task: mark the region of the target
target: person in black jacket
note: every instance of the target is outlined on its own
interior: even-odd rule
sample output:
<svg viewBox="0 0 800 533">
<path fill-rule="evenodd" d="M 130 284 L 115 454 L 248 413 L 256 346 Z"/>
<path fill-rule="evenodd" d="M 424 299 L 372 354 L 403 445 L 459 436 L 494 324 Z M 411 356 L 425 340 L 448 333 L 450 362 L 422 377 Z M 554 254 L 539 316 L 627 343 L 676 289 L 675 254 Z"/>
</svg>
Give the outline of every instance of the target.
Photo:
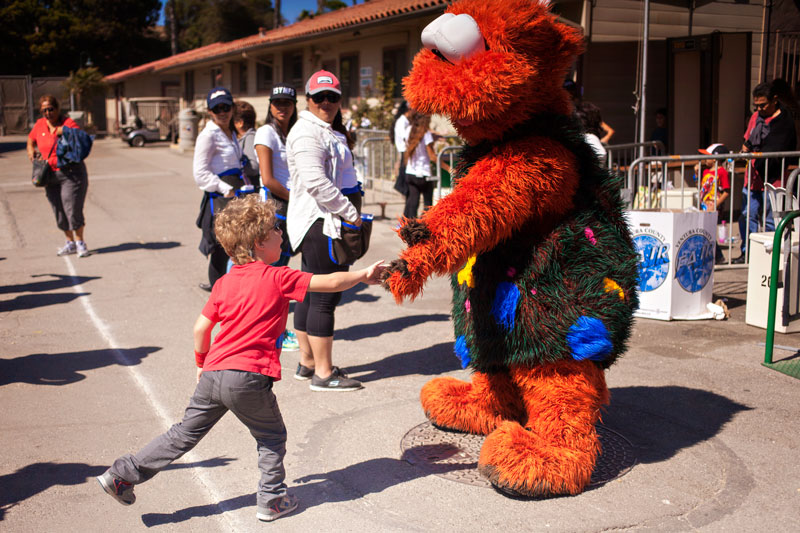
<svg viewBox="0 0 800 533">
<path fill-rule="evenodd" d="M 770 152 L 793 151 L 797 149 L 797 138 L 794 122 L 790 114 L 783 109 L 779 101 L 775 86 L 771 83 L 761 83 L 753 89 L 753 102 L 755 110 L 749 121 L 742 150 L 744 152 Z M 739 218 L 739 225 L 742 255 L 731 262 L 738 264 L 746 262 L 746 251 L 748 235 L 758 231 L 763 210 L 765 231 L 774 231 L 775 225 L 772 216 L 772 208 L 768 201 L 765 207 L 764 182 L 778 183 L 782 181 L 785 168 L 781 158 L 766 158 L 754 160 L 747 173 L 742 195 L 742 213 Z M 748 178 L 751 186 L 748 196 Z"/>
</svg>

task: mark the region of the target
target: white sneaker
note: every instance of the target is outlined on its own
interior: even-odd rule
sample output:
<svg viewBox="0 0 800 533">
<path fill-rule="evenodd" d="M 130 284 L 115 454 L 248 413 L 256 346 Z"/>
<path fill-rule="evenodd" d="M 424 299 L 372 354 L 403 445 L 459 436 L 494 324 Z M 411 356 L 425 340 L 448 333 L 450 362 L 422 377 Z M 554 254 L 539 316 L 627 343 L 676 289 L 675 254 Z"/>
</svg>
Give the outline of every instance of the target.
<svg viewBox="0 0 800 533">
<path fill-rule="evenodd" d="M 90 255 L 90 253 L 87 245 L 84 241 L 80 240 L 76 242 L 77 253 L 78 257 L 85 257 Z"/>
<path fill-rule="evenodd" d="M 62 248 L 58 250 L 57 255 L 60 256 L 75 254 L 77 250 L 75 241 L 66 241 L 66 244 Z"/>
</svg>

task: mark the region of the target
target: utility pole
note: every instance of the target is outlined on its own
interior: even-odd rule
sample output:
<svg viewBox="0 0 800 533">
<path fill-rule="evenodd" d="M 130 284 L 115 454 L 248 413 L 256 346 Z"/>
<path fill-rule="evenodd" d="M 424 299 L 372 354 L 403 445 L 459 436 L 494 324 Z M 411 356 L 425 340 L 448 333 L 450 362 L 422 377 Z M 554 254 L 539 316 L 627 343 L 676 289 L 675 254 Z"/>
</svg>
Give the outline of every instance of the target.
<svg viewBox="0 0 800 533">
<path fill-rule="evenodd" d="M 281 26 L 281 0 L 275 0 L 275 4 L 273 18 L 273 29 L 277 28 Z"/>
<path fill-rule="evenodd" d="M 165 13 L 169 23 L 169 28 L 171 48 L 171 54 L 175 56 L 178 52 L 177 37 L 177 24 L 175 12 L 175 0 L 168 0 L 165 7 Z"/>
</svg>

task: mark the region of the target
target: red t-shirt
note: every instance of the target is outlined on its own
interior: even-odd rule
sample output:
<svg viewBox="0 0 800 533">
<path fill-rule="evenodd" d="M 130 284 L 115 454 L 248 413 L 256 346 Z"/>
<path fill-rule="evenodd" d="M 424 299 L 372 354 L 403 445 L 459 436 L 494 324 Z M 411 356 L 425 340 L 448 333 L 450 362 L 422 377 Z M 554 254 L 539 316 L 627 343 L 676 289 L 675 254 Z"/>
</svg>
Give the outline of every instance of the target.
<svg viewBox="0 0 800 533">
<path fill-rule="evenodd" d="M 729 175 L 726 169 L 722 166 L 717 166 L 716 183 L 715 182 L 715 173 L 713 167 L 705 169 L 702 174 L 700 190 L 700 200 L 704 204 L 709 202 L 713 204 L 717 195 L 717 189 L 721 192 L 730 190 L 730 184 Z"/>
<path fill-rule="evenodd" d="M 260 261 L 256 261 L 245 265 L 234 265 L 230 271 L 216 282 L 209 299 L 202 311 L 203 315 L 214 323 L 220 322 L 220 328 L 204 361 L 203 371 L 228 369 L 254 372 L 280 380 L 281 370 L 279 358 L 281 350 L 280 340 L 285 330 L 290 300 L 303 301 L 313 274 L 284 267 L 273 267 Z"/>
<path fill-rule="evenodd" d="M 58 170 L 56 148 L 53 148 L 54 144 L 57 143 L 58 138 L 54 133 L 50 133 L 48 126 L 47 119 L 41 117 L 35 124 L 28 137 L 34 141 L 43 158 L 47 157 L 50 154 L 48 161 L 53 170 Z M 71 128 L 79 129 L 79 126 L 71 118 L 62 116 L 58 126 L 65 126 Z M 52 155 L 50 153 L 52 148 Z"/>
</svg>

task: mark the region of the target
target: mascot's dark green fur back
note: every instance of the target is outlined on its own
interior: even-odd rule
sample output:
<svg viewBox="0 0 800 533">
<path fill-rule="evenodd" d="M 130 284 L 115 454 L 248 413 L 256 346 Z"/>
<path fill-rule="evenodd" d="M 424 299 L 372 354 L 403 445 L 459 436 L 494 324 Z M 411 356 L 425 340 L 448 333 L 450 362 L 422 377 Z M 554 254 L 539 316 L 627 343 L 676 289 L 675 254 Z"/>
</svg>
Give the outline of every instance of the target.
<svg viewBox="0 0 800 533">
<path fill-rule="evenodd" d="M 463 363 L 485 372 L 515 364 L 533 364 L 573 358 L 569 340 L 597 339 L 580 354 L 607 367 L 624 351 L 632 324 L 631 315 L 639 305 L 636 292 L 638 256 L 634 250 L 627 225 L 623 217 L 619 178 L 610 174 L 601 164 L 592 148 L 585 142 L 580 125 L 576 120 L 557 115 L 539 115 L 508 133 L 506 137 L 518 139 L 522 136 L 546 136 L 562 144 L 575 154 L 579 165 L 580 185 L 577 197 L 581 199 L 570 216 L 553 227 L 524 226 L 495 248 L 477 256 L 470 273 L 465 270 L 452 278 L 456 351 Z M 476 160 L 489 151 L 493 143 L 485 142 L 475 147 L 466 147 L 461 154 L 462 165 L 458 175 L 464 175 Z M 574 326 L 585 316 L 581 326 Z"/>
</svg>

